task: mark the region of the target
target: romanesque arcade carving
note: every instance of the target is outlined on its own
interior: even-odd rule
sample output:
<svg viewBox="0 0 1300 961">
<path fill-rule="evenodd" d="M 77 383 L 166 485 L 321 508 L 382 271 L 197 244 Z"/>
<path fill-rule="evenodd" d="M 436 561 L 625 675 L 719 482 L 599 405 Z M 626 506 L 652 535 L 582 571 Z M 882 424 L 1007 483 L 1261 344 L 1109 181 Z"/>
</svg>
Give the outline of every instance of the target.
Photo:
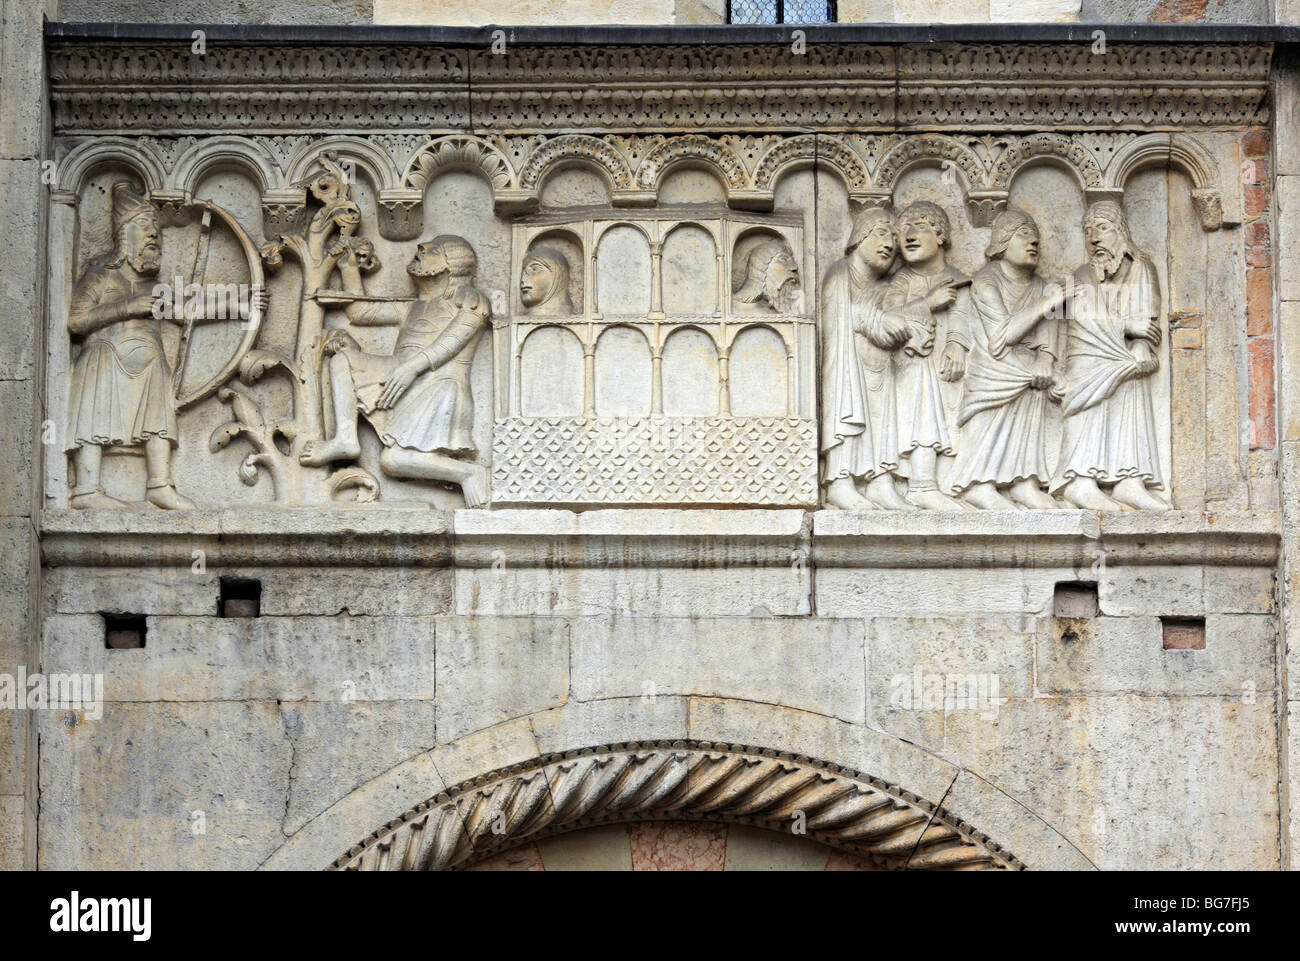
<svg viewBox="0 0 1300 961">
<path fill-rule="evenodd" d="M 590 133 L 503 135 L 380 133 L 318 137 L 302 133 L 63 136 L 51 241 L 68 285 L 52 284 L 51 319 L 66 331 L 50 359 L 68 463 L 50 465 L 46 492 L 62 504 L 84 508 L 238 506 L 237 476 L 253 501 L 300 505 L 393 500 L 453 507 L 780 506 L 858 510 L 1167 509 L 1170 505 L 1170 365 L 1163 277 L 1145 213 L 1150 169 L 1171 171 L 1207 233 L 1241 220 L 1231 143 L 1195 132 L 871 133 L 605 133 L 594 123 Z M 169 315 L 176 282 L 202 303 Z M 60 93 L 66 126 L 76 129 L 76 105 Z"/>
</svg>

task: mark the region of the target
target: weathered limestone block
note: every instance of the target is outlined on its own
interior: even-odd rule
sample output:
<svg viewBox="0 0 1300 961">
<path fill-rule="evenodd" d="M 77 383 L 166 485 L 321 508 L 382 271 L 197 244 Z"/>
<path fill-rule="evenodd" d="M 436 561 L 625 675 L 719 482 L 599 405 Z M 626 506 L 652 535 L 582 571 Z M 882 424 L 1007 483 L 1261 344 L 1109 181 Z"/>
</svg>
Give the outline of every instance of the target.
<svg viewBox="0 0 1300 961">
<path fill-rule="evenodd" d="M 1213 695 L 1247 700 L 1274 693 L 1277 628 L 1275 617 L 1247 614 L 1210 614 L 1206 619 L 1204 650 L 1163 650 L 1160 618 L 1152 617 L 1101 617 L 1084 620 L 1041 621 L 1036 646 L 1037 693 L 1069 696 L 1128 693 L 1172 696 L 1187 695 Z"/>
<path fill-rule="evenodd" d="M 561 708 L 544 711 L 530 715 L 529 720 L 540 753 L 544 754 L 575 750 L 595 744 L 611 744 L 641 739 L 670 741 L 684 739 L 688 734 L 687 711 L 691 699 L 667 694 L 649 692 L 636 696 L 607 698 L 591 701 L 571 701 Z"/>
<path fill-rule="evenodd" d="M 1263 869 L 1278 868 L 1276 795 L 1260 788 L 1277 762 L 1273 697 L 1264 695 L 1245 705 L 1240 698 L 1115 695 L 1009 701 L 989 720 L 974 712 L 957 712 L 947 718 L 945 745 L 927 745 L 982 776 L 1046 820 L 1098 867 L 1112 870 L 1167 865 L 1193 869 L 1222 865 L 1225 851 L 1231 851 L 1232 864 Z M 1042 766 L 1041 747 L 1050 741 L 1064 746 L 1050 771 Z"/>
<path fill-rule="evenodd" d="M 105 697 L 109 702 L 164 701 L 377 701 L 428 700 L 434 697 L 435 618 L 360 617 L 234 618 L 160 616 L 147 618 L 146 647 L 135 650 L 105 650 L 103 619 L 96 615 L 57 615 L 47 618 L 44 629 L 45 671 L 104 674 Z"/>
<path fill-rule="evenodd" d="M 1276 609 L 1276 570 L 1271 567 L 1243 567 L 1176 565 L 1123 566 L 1109 565 L 1102 568 L 1097 579 L 1101 612 L 1106 615 L 1200 615 L 1210 613 L 1239 614 L 1273 614 Z"/>
<path fill-rule="evenodd" d="M 281 826 L 289 790 L 293 750 L 279 708 L 273 703 L 203 703 L 187 704 L 109 704 L 102 720 L 69 724 L 66 712 L 43 712 L 40 719 L 42 742 L 50 748 L 50 760 L 41 770 L 41 796 L 51 808 L 68 814 L 40 820 L 40 866 L 73 869 L 253 869 L 282 844 Z"/>
<path fill-rule="evenodd" d="M 347 702 L 310 702 L 282 703 L 281 708 L 285 731 L 293 746 L 289 794 L 283 829 L 289 835 L 347 794 L 392 767 L 432 748 L 435 740 L 435 706 L 426 700 L 406 701 L 355 700 Z"/>
<path fill-rule="evenodd" d="M 0 794 L 0 871 L 12 871 L 21 870 L 24 865 L 24 799 L 22 795 L 14 795 Z"/>
<path fill-rule="evenodd" d="M 738 618 L 649 618 L 645 619 L 585 620 L 575 623 L 572 638 L 572 696 L 579 701 L 648 695 L 687 695 L 780 703 L 861 724 L 865 715 L 865 676 L 864 643 L 861 624 L 848 621 Z"/>
<path fill-rule="evenodd" d="M 443 743 L 456 740 L 481 729 L 563 704 L 569 693 L 570 624 L 560 618 L 440 618 L 437 625 L 438 738 Z"/>
</svg>

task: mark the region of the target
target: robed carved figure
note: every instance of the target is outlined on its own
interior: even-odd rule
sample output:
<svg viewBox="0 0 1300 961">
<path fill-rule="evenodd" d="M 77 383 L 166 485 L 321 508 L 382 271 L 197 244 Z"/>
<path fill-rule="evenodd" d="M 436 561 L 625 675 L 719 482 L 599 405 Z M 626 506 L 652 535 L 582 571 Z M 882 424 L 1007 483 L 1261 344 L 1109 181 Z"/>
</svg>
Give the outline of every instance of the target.
<svg viewBox="0 0 1300 961">
<path fill-rule="evenodd" d="M 1161 298 L 1157 271 L 1149 256 L 1134 245 L 1120 204 L 1101 200 L 1088 208 L 1082 222 L 1090 261 L 1076 271 L 1067 304 L 1069 334 L 1065 360 L 1064 427 L 1061 454 L 1051 487 L 1076 507 L 1101 510 L 1125 508 L 1164 510 L 1170 506 L 1150 491 L 1163 489 L 1152 395 L 1152 376 L 1159 368 L 1157 349 L 1161 342 Z"/>
<path fill-rule="evenodd" d="M 912 331 L 900 316 L 884 311 L 883 300 L 890 287 L 886 275 L 895 260 L 896 240 L 891 215 L 883 208 L 867 208 L 854 219 L 844 257 L 826 272 L 821 294 L 822 378 L 822 445 L 827 502 L 840 509 L 912 509 L 894 488 L 893 473 L 899 466 L 894 369 L 890 353 L 904 344 Z"/>
</svg>

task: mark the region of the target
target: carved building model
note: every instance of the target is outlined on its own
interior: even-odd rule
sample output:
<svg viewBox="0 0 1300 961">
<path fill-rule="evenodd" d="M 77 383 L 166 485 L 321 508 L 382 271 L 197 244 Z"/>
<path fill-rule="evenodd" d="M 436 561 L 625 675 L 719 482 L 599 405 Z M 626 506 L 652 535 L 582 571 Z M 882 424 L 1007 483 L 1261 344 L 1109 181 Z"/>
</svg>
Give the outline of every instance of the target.
<svg viewBox="0 0 1300 961">
<path fill-rule="evenodd" d="M 1270 175 L 1256 145 L 1270 134 L 1273 47 L 1265 42 L 1003 43 L 789 43 L 489 45 L 458 40 L 296 44 L 223 39 L 192 57 L 188 43 L 64 33 L 55 25 L 47 49 L 55 181 L 48 190 L 41 419 L 58 435 L 39 460 L 45 669 L 93 662 L 117 684 L 110 699 L 243 703 L 249 740 L 338 741 L 347 722 L 316 708 L 353 683 L 343 714 L 371 701 L 342 785 L 323 775 L 261 823 L 262 796 L 250 800 L 247 848 L 210 839 L 212 865 L 365 868 L 457 867 L 552 834 L 612 821 L 710 819 L 777 828 L 789 815 L 757 772 L 814 810 L 812 838 L 884 867 L 1207 866 L 1226 842 L 1241 866 L 1274 866 L 1279 799 L 1196 800 L 1154 854 L 1135 844 L 1163 791 L 1140 802 L 1115 786 L 1171 729 L 1213 731 L 1209 758 L 1177 757 L 1173 781 L 1260 785 L 1276 777 L 1279 514 L 1278 456 L 1259 428 L 1254 336 L 1256 242 Z M 189 677 L 178 696 L 120 665 L 185 649 L 240 666 L 227 694 L 219 678 Z M 920 700 L 921 675 L 997 677 L 1001 721 Z M 210 595 L 251 579 L 260 582 L 262 615 L 239 628 L 211 615 Z M 76 815 L 88 802 L 69 761 L 42 753 L 42 786 Z M 105 650 L 100 627 L 130 613 L 146 625 L 143 651 Z M 250 704 L 267 698 L 302 711 L 268 727 Z M 1209 652 L 1163 650 L 1184 619 Z M 103 744 L 149 721 L 125 704 Z M 140 862 L 177 864 L 183 842 L 158 843 Z M 71 867 L 77 858 L 46 826 L 50 865 Z M 1098 739 L 1076 757 L 1054 761 L 1081 727 Z M 512 825 L 505 840 L 484 826 L 500 809 Z M 1071 613 L 1071 590 L 1093 598 L 1089 614 Z M 1014 758 L 1060 773 L 1039 783 Z M 183 796 L 196 789 L 182 765 L 171 776 Z M 178 727 L 149 750 L 181 750 Z M 917 671 L 918 706 L 897 700 Z M 1249 683 L 1259 702 L 1225 707 Z"/>
</svg>

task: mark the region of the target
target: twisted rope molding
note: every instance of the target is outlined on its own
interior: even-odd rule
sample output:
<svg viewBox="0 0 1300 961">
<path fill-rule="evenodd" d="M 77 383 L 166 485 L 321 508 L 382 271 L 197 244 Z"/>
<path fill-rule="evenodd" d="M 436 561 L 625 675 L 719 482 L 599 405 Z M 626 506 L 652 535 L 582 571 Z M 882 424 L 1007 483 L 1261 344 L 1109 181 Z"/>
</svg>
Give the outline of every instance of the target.
<svg viewBox="0 0 1300 961">
<path fill-rule="evenodd" d="M 646 820 L 702 820 L 735 822 L 782 831 L 790 830 L 797 812 L 804 812 L 807 838 L 865 857 L 884 869 L 1023 870 L 1025 866 L 1015 856 L 942 808 L 899 787 L 859 772 L 794 754 L 723 743 L 684 741 L 630 742 L 540 757 L 466 781 L 416 806 L 373 833 L 339 857 L 328 870 L 367 871 L 441 870 L 463 866 L 527 841 L 595 825 Z"/>
</svg>

